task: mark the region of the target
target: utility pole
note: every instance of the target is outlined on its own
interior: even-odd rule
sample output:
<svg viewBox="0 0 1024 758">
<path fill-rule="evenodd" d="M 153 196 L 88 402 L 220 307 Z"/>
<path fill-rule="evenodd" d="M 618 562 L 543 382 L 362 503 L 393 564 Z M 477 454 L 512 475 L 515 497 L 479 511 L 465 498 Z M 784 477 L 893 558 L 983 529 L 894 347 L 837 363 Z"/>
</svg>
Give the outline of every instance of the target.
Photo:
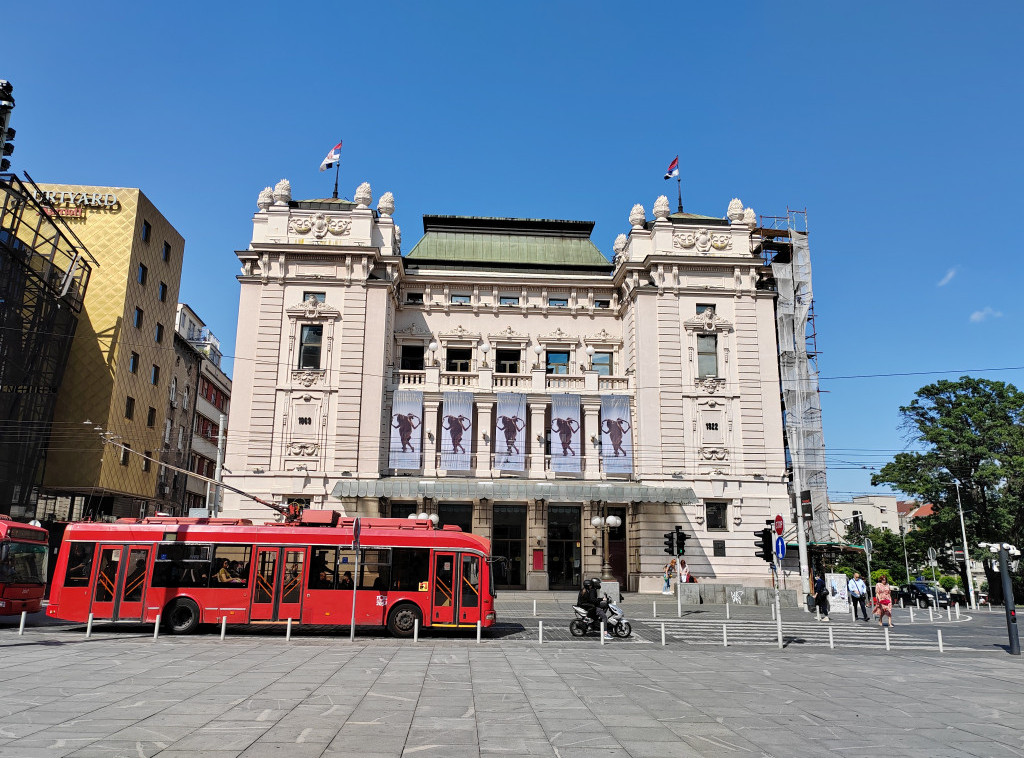
<svg viewBox="0 0 1024 758">
<path fill-rule="evenodd" d="M 969 600 L 972 609 L 977 610 L 978 607 L 975 600 L 974 583 L 973 576 L 970 567 L 970 563 L 964 516 L 960 493 L 960 485 L 959 480 L 954 479 L 956 489 L 964 555 L 965 578 L 968 586 Z"/>
<path fill-rule="evenodd" d="M 797 463 L 797 455 L 793 454 L 793 485 L 796 495 L 797 502 L 796 513 L 796 526 L 798 541 L 798 555 L 802 589 L 805 594 L 811 593 L 813 588 L 810 583 L 810 574 L 808 560 L 807 540 L 805 528 L 805 522 L 802 505 L 802 493 L 800 489 L 800 469 Z M 800 602 L 805 611 L 810 612 L 806 602 Z M 811 506 L 813 512 L 813 502 Z"/>
<path fill-rule="evenodd" d="M 222 481 L 223 471 L 224 449 L 224 428 L 226 421 L 226 415 L 222 413 L 219 416 L 218 443 L 216 465 L 215 472 L 215 479 L 218 485 L 214 487 L 212 507 L 208 509 L 212 517 L 216 517 L 219 514 L 222 489 L 220 485 Z"/>
</svg>

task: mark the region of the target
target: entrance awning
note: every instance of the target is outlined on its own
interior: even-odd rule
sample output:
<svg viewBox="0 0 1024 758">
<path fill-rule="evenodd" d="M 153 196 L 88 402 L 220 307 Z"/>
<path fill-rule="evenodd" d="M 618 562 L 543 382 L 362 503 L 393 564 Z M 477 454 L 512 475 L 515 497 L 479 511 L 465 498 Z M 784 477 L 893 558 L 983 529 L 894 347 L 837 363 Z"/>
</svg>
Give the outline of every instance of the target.
<svg viewBox="0 0 1024 758">
<path fill-rule="evenodd" d="M 356 479 L 339 481 L 330 493 L 336 498 L 357 497 L 386 497 L 392 499 L 411 499 L 422 497 L 445 500 L 469 500 L 484 498 L 493 501 L 515 501 L 541 499 L 551 502 L 580 502 L 594 500 L 610 502 L 637 502 L 694 504 L 698 501 L 691 487 L 647 485 L 629 482 L 544 481 L 521 479 L 489 479 L 448 478 L 426 479 L 411 477 L 387 477 L 378 479 Z"/>
</svg>

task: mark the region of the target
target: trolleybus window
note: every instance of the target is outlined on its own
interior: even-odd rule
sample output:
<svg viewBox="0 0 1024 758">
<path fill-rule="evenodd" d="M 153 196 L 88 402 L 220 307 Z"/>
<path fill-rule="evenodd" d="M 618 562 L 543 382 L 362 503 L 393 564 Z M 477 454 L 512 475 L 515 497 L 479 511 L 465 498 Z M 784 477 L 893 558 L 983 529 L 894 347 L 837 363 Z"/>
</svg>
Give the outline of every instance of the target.
<svg viewBox="0 0 1024 758">
<path fill-rule="evenodd" d="M 426 590 L 429 580 L 429 549 L 393 548 L 392 553 L 391 576 L 391 590 L 413 591 Z"/>
<path fill-rule="evenodd" d="M 212 545 L 176 542 L 157 544 L 157 554 L 153 570 L 152 587 L 205 587 L 209 583 Z"/>
<path fill-rule="evenodd" d="M 64 585 L 68 587 L 84 587 L 89 586 L 93 559 L 95 551 L 95 543 L 94 542 L 72 544 L 68 562 Z"/>
<path fill-rule="evenodd" d="M 213 572 L 210 587 L 244 588 L 248 586 L 250 570 L 250 563 L 251 547 L 239 545 L 214 545 Z"/>
<path fill-rule="evenodd" d="M 479 559 L 476 555 L 462 554 L 462 577 L 460 607 L 478 607 L 480 603 L 479 574 Z"/>
<path fill-rule="evenodd" d="M 311 552 L 311 560 L 308 581 L 308 589 L 335 589 L 338 577 L 338 548 L 326 547 L 312 547 Z M 350 584 L 346 589 L 352 589 Z"/>
<path fill-rule="evenodd" d="M 21 542 L 10 542 L 4 544 L 0 550 L 0 581 L 12 583 L 39 583 L 44 581 L 48 544 L 32 544 Z"/>
<path fill-rule="evenodd" d="M 358 589 L 370 589 L 380 591 L 387 591 L 390 583 L 390 548 L 364 548 L 360 557 Z"/>
</svg>

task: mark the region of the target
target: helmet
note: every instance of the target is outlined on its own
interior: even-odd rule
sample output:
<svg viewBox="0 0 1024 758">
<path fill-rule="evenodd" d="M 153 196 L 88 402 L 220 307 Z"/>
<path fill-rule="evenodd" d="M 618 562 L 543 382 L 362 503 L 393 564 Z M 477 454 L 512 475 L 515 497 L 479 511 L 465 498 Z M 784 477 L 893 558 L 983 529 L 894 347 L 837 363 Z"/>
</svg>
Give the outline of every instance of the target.
<svg viewBox="0 0 1024 758">
<path fill-rule="evenodd" d="M 583 583 L 583 588 L 586 589 L 590 589 L 592 585 L 592 580 L 588 579 L 585 579 Z"/>
<path fill-rule="evenodd" d="M 592 585 L 595 589 L 599 589 L 601 586 L 601 580 L 598 578 L 593 578 L 591 581 Z"/>
</svg>

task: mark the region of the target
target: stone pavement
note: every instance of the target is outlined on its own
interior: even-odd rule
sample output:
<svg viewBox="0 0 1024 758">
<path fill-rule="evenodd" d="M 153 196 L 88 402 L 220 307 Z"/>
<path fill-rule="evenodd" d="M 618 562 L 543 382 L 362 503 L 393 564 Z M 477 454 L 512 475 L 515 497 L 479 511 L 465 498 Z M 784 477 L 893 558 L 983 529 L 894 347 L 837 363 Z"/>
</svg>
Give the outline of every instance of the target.
<svg viewBox="0 0 1024 758">
<path fill-rule="evenodd" d="M 286 643 L 282 628 L 232 628 L 223 642 L 216 633 L 153 639 L 151 626 L 99 624 L 88 641 L 80 624 L 31 625 L 22 637 L 8 620 L 0 626 L 0 757 L 234 756 L 402 756 L 459 758 L 463 756 L 652 756 L 863 756 L 894 753 L 901 756 L 1024 756 L 1024 665 L 1020 659 L 985 647 L 942 655 L 933 649 L 789 645 L 781 651 L 765 643 L 724 648 L 714 643 L 614 642 L 603 646 L 594 638 L 538 642 L 501 631 L 477 644 L 473 633 L 450 637 L 428 632 L 416 643 L 366 631 L 350 644 L 346 631 L 303 630 Z M 507 628 L 532 629 L 532 597 L 502 596 L 499 608 Z M 560 598 L 540 597 L 550 605 L 550 626 L 567 625 Z M 637 622 L 645 631 L 662 622 L 660 603 L 657 619 Z M 1003 614 L 992 613 L 988 623 L 995 630 Z M 642 599 L 627 595 L 627 604 L 640 607 Z M 729 609 L 734 616 L 764 609 Z M 708 614 L 724 615 L 724 607 L 711 607 Z"/>
</svg>

